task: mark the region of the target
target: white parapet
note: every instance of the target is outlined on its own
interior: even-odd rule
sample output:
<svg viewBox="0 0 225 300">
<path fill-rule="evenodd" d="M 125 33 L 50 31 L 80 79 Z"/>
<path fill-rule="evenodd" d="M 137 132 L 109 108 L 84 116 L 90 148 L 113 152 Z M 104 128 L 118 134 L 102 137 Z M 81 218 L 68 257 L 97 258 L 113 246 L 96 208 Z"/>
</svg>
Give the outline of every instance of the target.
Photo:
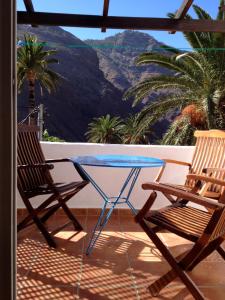
<svg viewBox="0 0 225 300">
<path fill-rule="evenodd" d="M 102 144 L 80 143 L 61 143 L 41 142 L 46 159 L 55 158 L 63 158 L 81 155 L 114 154 L 138 155 L 166 159 L 164 158 L 191 162 L 194 149 L 192 146 L 169 146 L 147 145 L 120 145 Z M 112 196 L 116 196 L 128 173 L 128 169 L 123 169 L 92 167 L 86 167 L 89 172 L 103 190 Z M 97 208 L 101 207 L 103 202 L 101 198 L 94 188 L 90 184 L 81 191 L 68 202 L 69 206 L 75 208 Z M 131 196 L 131 201 L 136 209 L 141 208 L 148 196 L 150 192 L 142 191 L 141 184 L 145 182 L 153 181 L 158 172 L 158 168 L 148 168 L 146 169 L 142 169 L 140 176 Z M 79 180 L 79 176 L 71 163 L 56 163 L 52 174 L 56 182 L 67 182 Z M 166 169 L 161 181 L 180 184 L 184 183 L 185 177 L 188 171 L 187 167 L 169 164 Z M 159 195 L 156 202 L 155 207 L 161 207 L 167 203 L 165 199 L 162 195 Z M 19 195 L 18 193 L 17 208 L 23 208 L 24 206 Z M 41 198 L 37 196 L 33 203 L 37 206 L 40 202 Z M 125 208 L 126 206 L 121 205 L 120 208 Z"/>
</svg>

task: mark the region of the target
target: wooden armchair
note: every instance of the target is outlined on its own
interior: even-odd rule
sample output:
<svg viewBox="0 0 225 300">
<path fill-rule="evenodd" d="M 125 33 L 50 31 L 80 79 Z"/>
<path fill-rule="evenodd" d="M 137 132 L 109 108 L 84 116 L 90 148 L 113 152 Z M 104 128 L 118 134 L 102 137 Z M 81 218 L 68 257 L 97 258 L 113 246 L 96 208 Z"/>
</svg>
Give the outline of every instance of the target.
<svg viewBox="0 0 225 300">
<path fill-rule="evenodd" d="M 217 130 L 210 130 L 208 131 L 196 131 L 195 134 L 196 140 L 196 144 L 195 151 L 193 157 L 192 162 L 190 163 L 168 159 L 163 159 L 166 163 L 160 170 L 155 182 L 160 182 L 167 164 L 173 164 L 182 165 L 189 168 L 189 174 L 196 174 L 206 176 L 204 175 L 212 176 L 216 179 L 225 179 L 225 131 Z M 202 186 L 198 186 L 197 193 L 210 198 L 219 199 L 221 191 L 221 186 L 208 182 Z M 189 191 L 193 189 L 195 185 L 195 182 L 192 177 L 188 176 L 183 186 L 170 183 L 163 183 L 183 190 Z M 165 195 L 172 203 L 174 199 Z"/>
<path fill-rule="evenodd" d="M 205 299 L 202 293 L 189 276 L 188 273 L 216 249 L 225 261 L 225 252 L 221 246 L 225 238 L 225 203 L 225 181 L 206 176 L 190 175 L 187 179 L 194 181 L 197 185 L 203 181 L 221 187 L 221 192 L 218 201 L 213 200 L 194 193 L 185 191 L 174 187 L 157 183 L 146 183 L 142 185 L 143 189 L 153 191 L 145 204 L 135 218 L 140 225 L 170 265 L 171 269 L 167 273 L 150 285 L 149 290 L 153 296 L 157 296 L 161 290 L 177 277 L 181 279 L 195 299 Z M 166 230 L 193 242 L 192 248 L 175 258 L 156 233 L 162 229 Z M 167 207 L 154 211 L 150 209 L 157 197 L 157 191 L 172 197 L 176 197 L 177 201 Z M 199 205 L 204 209 L 195 208 L 187 203 L 191 202 Z M 203 208 L 208 207 L 208 211 Z"/>
<path fill-rule="evenodd" d="M 69 162 L 69 159 L 61 159 L 45 160 L 37 135 L 38 131 L 38 126 L 18 125 L 18 189 L 29 214 L 17 225 L 18 231 L 34 223 L 35 223 L 45 238 L 50 247 L 56 247 L 56 244 L 52 236 L 48 231 L 44 223 L 61 207 L 68 217 L 70 222 L 53 231 L 55 232 L 59 231 L 67 225 L 72 222 L 74 226 L 75 230 L 82 230 L 82 227 L 77 220 L 68 207 L 66 202 L 88 184 L 88 180 L 85 178 L 81 178 L 84 180 L 65 184 L 63 183 L 54 183 L 50 170 L 54 168 L 53 163 L 64 162 Z M 43 201 L 37 208 L 34 208 L 32 204 L 32 198 L 40 195 L 49 195 L 47 199 Z"/>
</svg>

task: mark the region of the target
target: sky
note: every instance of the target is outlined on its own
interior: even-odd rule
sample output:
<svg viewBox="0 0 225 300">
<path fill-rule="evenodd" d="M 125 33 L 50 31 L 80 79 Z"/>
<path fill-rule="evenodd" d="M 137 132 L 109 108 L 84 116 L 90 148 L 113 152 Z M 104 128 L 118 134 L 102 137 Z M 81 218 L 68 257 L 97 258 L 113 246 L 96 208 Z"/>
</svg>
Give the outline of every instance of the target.
<svg viewBox="0 0 225 300">
<path fill-rule="evenodd" d="M 175 12 L 180 6 L 183 0 L 110 0 L 109 15 L 112 16 L 119 16 L 142 17 L 166 17 L 168 12 Z M 83 14 L 102 15 L 103 5 L 103 0 L 33 0 L 35 11 L 44 12 L 55 12 L 66 13 Z M 181 33 L 171 34 L 161 31 L 144 31 L 152 36 L 159 41 L 177 48 L 188 50 L 189 46 Z M 113 30 L 109 29 L 103 34 L 100 29 L 80 28 L 62 27 L 66 30 L 75 35 L 82 40 L 89 39 L 103 39 L 107 37 L 123 31 L 124 30 Z M 212 17 L 215 17 L 217 13 L 220 0 L 195 0 L 194 4 L 198 5 L 205 9 Z M 25 10 L 23 0 L 17 0 L 17 10 Z M 190 9 L 189 13 L 194 17 L 193 9 Z"/>
</svg>

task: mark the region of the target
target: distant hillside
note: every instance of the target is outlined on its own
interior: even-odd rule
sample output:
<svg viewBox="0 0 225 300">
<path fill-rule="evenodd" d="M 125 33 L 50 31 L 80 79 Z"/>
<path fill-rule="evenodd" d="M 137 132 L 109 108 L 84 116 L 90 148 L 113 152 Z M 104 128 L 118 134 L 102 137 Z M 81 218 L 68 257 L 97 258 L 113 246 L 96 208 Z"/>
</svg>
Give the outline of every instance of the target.
<svg viewBox="0 0 225 300">
<path fill-rule="evenodd" d="M 108 37 L 102 40 L 85 40 L 85 42 L 94 48 L 98 55 L 100 63 L 100 69 L 104 72 L 105 76 L 114 86 L 123 91 L 148 76 L 153 76 L 162 73 L 168 73 L 168 70 L 155 65 L 145 66 L 144 67 L 135 65 L 135 60 L 141 53 L 154 50 L 164 52 L 161 48 L 163 44 L 156 40 L 148 34 L 137 31 L 127 30 L 114 36 Z"/>
<path fill-rule="evenodd" d="M 24 32 L 37 35 L 40 41 L 45 41 L 50 44 L 57 44 L 56 50 L 58 50 L 57 57 L 60 63 L 53 68 L 65 78 L 55 94 L 49 95 L 46 92 L 42 98 L 39 93 L 36 98 L 45 104 L 47 109 L 46 124 L 50 134 L 58 136 L 68 141 L 85 141 L 84 134 L 87 129 L 87 124 L 91 121 L 93 117 L 97 117 L 109 113 L 113 115 L 117 115 L 126 116 L 131 110 L 131 104 L 121 101 L 122 93 L 105 78 L 103 73 L 99 68 L 99 60 L 96 53 L 91 47 L 87 47 L 83 42 L 71 34 L 58 27 L 43 27 L 33 28 L 29 26 L 18 26 L 18 37 L 22 39 Z M 26 106 L 27 104 L 27 96 L 25 91 L 18 99 L 19 113 L 21 119 L 27 112 Z M 66 45 L 74 45 L 71 48 Z"/>
<path fill-rule="evenodd" d="M 40 41 L 45 41 L 49 46 L 54 48 L 58 51 L 57 56 L 60 63 L 53 68 L 65 78 L 55 94 L 49 95 L 45 92 L 43 97 L 38 90 L 36 99 L 45 105 L 47 111 L 45 117 L 45 125 L 48 130 L 50 135 L 55 135 L 67 141 L 85 141 L 84 133 L 87 131 L 87 125 L 93 118 L 107 114 L 118 115 L 125 117 L 130 113 L 136 112 L 140 107 L 132 109 L 131 102 L 126 102 L 122 101 L 123 92 L 133 84 L 148 75 L 153 75 L 166 72 L 166 70 L 157 66 L 141 67 L 134 66 L 134 59 L 141 53 L 151 49 L 158 48 L 162 45 L 146 33 L 132 31 L 126 31 L 120 34 L 98 41 L 90 40 L 84 42 L 68 32 L 59 27 L 44 27 L 40 26 L 36 28 L 25 25 L 18 25 L 18 38 L 23 39 L 24 32 L 37 35 Z M 19 119 L 23 118 L 27 113 L 27 91 L 25 90 L 18 98 L 18 103 Z M 161 136 L 168 125 L 168 121 L 164 120 L 157 125 L 155 130 L 157 136 Z"/>
</svg>

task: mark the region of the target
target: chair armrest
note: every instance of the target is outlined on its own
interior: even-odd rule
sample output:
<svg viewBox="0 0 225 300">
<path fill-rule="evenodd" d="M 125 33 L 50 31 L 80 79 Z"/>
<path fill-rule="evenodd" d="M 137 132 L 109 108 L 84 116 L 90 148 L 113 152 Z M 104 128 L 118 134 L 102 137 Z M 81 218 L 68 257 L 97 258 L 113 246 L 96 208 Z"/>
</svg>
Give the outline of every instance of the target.
<svg viewBox="0 0 225 300">
<path fill-rule="evenodd" d="M 72 161 L 71 159 L 67 158 L 64 158 L 60 159 L 51 159 L 45 160 L 45 162 L 50 163 L 66 162 L 74 163 L 73 164 L 76 170 L 80 176 L 83 180 L 88 182 L 90 181 L 89 179 L 82 170 L 80 166 Z"/>
<path fill-rule="evenodd" d="M 67 158 L 64 158 L 60 159 L 48 159 L 44 161 L 47 163 L 51 163 L 66 162 L 72 162 Z"/>
<path fill-rule="evenodd" d="M 142 188 L 145 190 L 150 190 L 162 192 L 163 194 L 167 194 L 175 196 L 192 202 L 208 208 L 213 209 L 223 208 L 225 206 L 222 204 L 214 201 L 208 198 L 188 192 L 172 187 L 163 184 L 151 182 L 150 183 L 146 183 L 142 184 Z"/>
<path fill-rule="evenodd" d="M 18 170 L 31 169 L 46 169 L 44 170 L 48 169 L 49 170 L 54 168 L 54 165 L 50 164 L 42 163 L 38 164 L 34 164 L 24 165 L 18 165 L 17 168 Z"/>
<path fill-rule="evenodd" d="M 159 182 L 162 176 L 165 169 L 167 163 L 180 165 L 189 167 L 190 170 L 191 166 L 191 163 L 187 163 L 187 162 L 180 161 L 169 159 L 163 159 L 164 163 L 165 162 L 164 166 L 161 167 L 158 174 L 157 175 L 154 181 L 157 182 Z"/>
<path fill-rule="evenodd" d="M 225 187 L 225 181 L 223 180 L 217 179 L 213 177 L 201 175 L 195 174 L 188 174 L 187 177 L 188 179 L 193 180 L 197 180 L 207 182 L 205 183 L 210 183 L 220 185 Z"/>
<path fill-rule="evenodd" d="M 168 163 L 180 165 L 191 167 L 191 163 L 181 161 L 169 159 L 162 159 L 167 163 Z"/>
</svg>

